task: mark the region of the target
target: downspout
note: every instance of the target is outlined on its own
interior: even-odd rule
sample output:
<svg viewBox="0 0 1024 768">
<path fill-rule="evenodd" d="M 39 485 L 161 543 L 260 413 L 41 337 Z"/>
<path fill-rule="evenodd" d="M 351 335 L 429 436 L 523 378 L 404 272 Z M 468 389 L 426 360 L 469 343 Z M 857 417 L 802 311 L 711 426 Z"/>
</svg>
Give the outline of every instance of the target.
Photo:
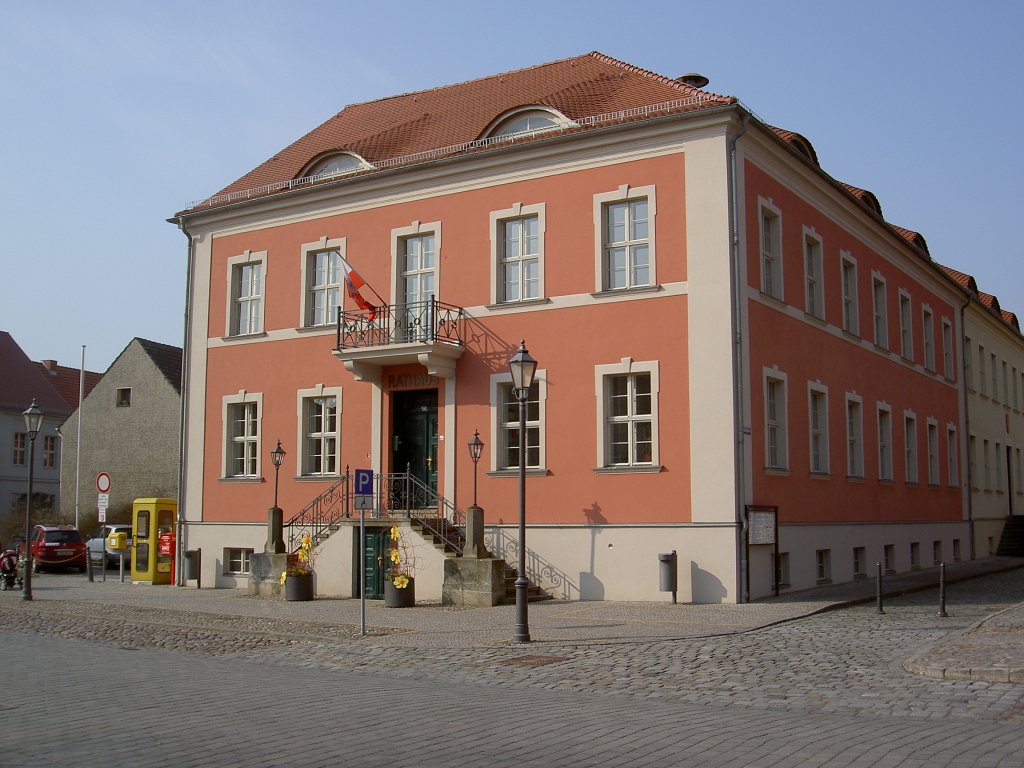
<svg viewBox="0 0 1024 768">
<path fill-rule="evenodd" d="M 747 130 L 749 115 L 742 111 L 740 129 L 730 140 L 729 149 L 728 204 L 730 211 L 730 279 L 732 286 L 733 377 L 733 416 L 735 432 L 734 449 L 734 490 L 736 502 L 735 516 L 737 536 L 736 543 L 737 559 L 739 563 L 739 603 L 749 602 L 747 541 L 745 506 L 745 444 L 743 372 L 742 295 L 740 260 L 738 205 L 736 198 L 738 184 L 736 150 L 738 141 Z"/>
<path fill-rule="evenodd" d="M 177 499 L 176 562 L 175 584 L 180 587 L 184 586 L 183 565 L 185 550 L 185 503 L 187 439 L 188 392 L 190 341 L 190 312 L 192 301 L 194 258 L 195 247 L 192 235 L 185 229 L 183 217 L 177 217 L 178 229 L 188 238 L 187 265 L 186 275 L 182 359 L 182 370 L 180 386 L 179 445 L 178 470 Z"/>
<path fill-rule="evenodd" d="M 961 437 L 961 444 L 967 446 L 966 465 L 966 490 L 967 502 L 970 560 L 975 560 L 975 528 L 973 518 L 973 481 L 970 457 L 970 425 L 968 389 L 965 377 L 967 362 L 965 354 L 965 311 L 971 302 L 969 293 L 966 300 L 960 308 L 961 374 L 959 382 L 963 400 L 964 426 L 964 433 Z"/>
</svg>

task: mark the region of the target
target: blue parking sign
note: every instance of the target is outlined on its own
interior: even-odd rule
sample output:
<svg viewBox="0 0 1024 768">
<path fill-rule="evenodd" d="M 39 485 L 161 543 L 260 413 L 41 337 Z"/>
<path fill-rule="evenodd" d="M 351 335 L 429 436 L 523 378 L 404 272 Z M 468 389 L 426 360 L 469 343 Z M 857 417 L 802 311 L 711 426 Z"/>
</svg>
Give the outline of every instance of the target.
<svg viewBox="0 0 1024 768">
<path fill-rule="evenodd" d="M 373 472 L 369 469 L 356 469 L 354 472 L 354 493 L 358 495 L 371 495 L 373 492 Z"/>
</svg>

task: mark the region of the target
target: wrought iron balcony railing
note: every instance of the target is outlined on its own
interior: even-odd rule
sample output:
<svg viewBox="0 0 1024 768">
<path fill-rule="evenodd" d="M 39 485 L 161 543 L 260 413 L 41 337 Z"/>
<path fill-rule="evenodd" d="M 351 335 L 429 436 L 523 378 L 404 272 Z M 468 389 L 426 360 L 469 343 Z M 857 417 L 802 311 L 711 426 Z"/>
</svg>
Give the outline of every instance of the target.
<svg viewBox="0 0 1024 768">
<path fill-rule="evenodd" d="M 406 304 L 385 305 L 368 310 L 343 310 L 339 308 L 338 312 L 336 349 L 341 350 L 372 347 L 381 347 L 413 343 L 430 344 L 441 343 L 456 346 L 462 346 L 463 309 L 431 299 L 426 301 Z"/>
</svg>

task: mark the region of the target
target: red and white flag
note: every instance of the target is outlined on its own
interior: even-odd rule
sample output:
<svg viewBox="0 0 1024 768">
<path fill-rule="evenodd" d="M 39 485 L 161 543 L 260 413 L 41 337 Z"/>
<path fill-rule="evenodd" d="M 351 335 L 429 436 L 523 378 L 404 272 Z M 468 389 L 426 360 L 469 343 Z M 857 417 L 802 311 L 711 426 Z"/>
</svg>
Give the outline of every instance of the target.
<svg viewBox="0 0 1024 768">
<path fill-rule="evenodd" d="M 372 304 L 368 301 L 359 293 L 359 289 L 367 284 L 365 281 L 349 264 L 346 260 L 342 259 L 341 264 L 345 274 L 346 288 L 348 294 L 357 306 L 367 312 L 371 321 L 375 319 L 377 312 L 377 307 Z"/>
</svg>

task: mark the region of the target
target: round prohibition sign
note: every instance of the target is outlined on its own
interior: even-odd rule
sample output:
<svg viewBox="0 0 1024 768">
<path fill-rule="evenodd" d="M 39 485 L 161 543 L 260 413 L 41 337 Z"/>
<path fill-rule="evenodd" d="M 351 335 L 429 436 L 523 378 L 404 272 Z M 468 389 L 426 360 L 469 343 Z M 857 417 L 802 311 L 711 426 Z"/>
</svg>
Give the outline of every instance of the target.
<svg viewBox="0 0 1024 768">
<path fill-rule="evenodd" d="M 111 480 L 109 474 L 105 472 L 101 472 L 97 475 L 96 482 L 96 487 L 99 493 L 108 493 L 111 486 Z"/>
</svg>

